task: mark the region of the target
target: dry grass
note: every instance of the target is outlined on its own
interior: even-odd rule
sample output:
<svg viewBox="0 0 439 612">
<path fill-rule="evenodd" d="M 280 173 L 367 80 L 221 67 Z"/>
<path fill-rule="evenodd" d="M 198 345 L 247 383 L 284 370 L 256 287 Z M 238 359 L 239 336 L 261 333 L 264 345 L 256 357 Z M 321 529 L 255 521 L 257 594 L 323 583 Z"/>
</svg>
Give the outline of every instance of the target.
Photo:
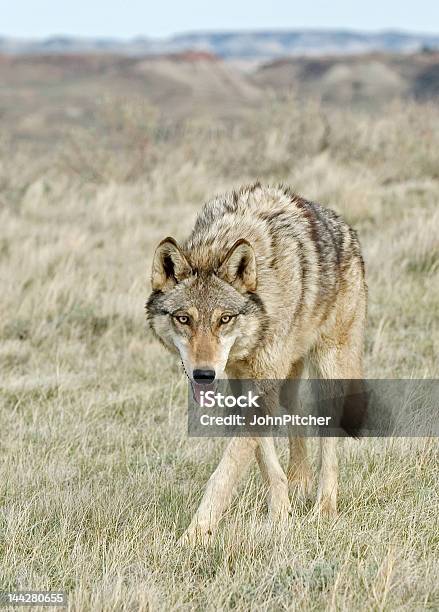
<svg viewBox="0 0 439 612">
<path fill-rule="evenodd" d="M 297 106 L 293 100 L 271 102 L 263 109 L 234 124 L 208 125 L 200 121 L 161 129 L 149 108 L 116 106 L 112 113 L 103 113 L 93 132 L 76 133 L 53 146 L 15 142 L 13 130 L 0 137 L 0 277 L 1 451 L 0 474 L 0 589 L 68 589 L 73 610 L 283 610 L 413 610 L 438 609 L 438 447 L 433 440 L 383 440 L 347 441 L 342 444 L 340 517 L 336 523 L 317 522 L 307 508 L 296 507 L 289 528 L 267 531 L 262 488 L 256 469 L 244 484 L 211 549 L 193 551 L 176 549 L 175 541 L 189 521 L 223 445 L 223 440 L 188 440 L 185 429 L 185 381 L 178 366 L 154 341 L 145 328 L 143 310 L 153 246 L 165 235 L 185 236 L 202 201 L 216 192 L 256 179 L 287 182 L 304 195 L 335 207 L 357 226 L 364 247 L 370 292 L 367 362 L 368 377 L 437 377 L 439 344 L 439 110 L 433 107 L 393 106 L 378 118 Z"/>
</svg>

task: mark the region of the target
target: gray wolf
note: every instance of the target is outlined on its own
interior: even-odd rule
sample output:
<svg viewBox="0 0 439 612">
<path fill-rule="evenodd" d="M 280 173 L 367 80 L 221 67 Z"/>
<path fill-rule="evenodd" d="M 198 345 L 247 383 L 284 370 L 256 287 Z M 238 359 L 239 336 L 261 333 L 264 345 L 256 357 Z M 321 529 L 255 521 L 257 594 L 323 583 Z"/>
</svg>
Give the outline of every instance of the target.
<svg viewBox="0 0 439 612">
<path fill-rule="evenodd" d="M 152 264 L 152 291 L 146 306 L 148 320 L 155 335 L 169 349 L 179 355 L 196 394 L 217 379 L 283 379 L 304 377 L 327 379 L 358 379 L 363 377 L 363 351 L 367 296 L 364 266 L 358 239 L 354 230 L 333 211 L 296 195 L 286 187 L 268 187 L 257 183 L 217 197 L 205 204 L 188 239 L 180 246 L 174 238 L 164 238 L 157 247 Z M 287 485 L 292 484 L 303 497 L 310 494 L 312 480 L 305 439 L 291 436 L 289 466 L 286 476 L 278 460 L 272 438 L 231 438 L 217 468 L 210 478 L 202 501 L 183 537 L 183 541 L 194 542 L 208 539 L 214 532 L 239 480 L 255 456 L 268 488 L 269 516 L 276 520 L 283 520 L 291 510 Z M 317 494 L 316 509 L 323 514 L 336 515 L 338 470 L 335 438 L 321 438 L 320 443 L 320 473 Z"/>
</svg>

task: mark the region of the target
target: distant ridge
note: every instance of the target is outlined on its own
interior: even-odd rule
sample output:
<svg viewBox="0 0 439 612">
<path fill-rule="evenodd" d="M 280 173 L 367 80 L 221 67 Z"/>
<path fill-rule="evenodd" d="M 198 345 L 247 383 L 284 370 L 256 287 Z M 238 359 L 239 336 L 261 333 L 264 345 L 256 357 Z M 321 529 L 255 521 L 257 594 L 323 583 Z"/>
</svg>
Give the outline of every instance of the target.
<svg viewBox="0 0 439 612">
<path fill-rule="evenodd" d="M 303 55 L 307 56 L 327 54 L 352 54 L 379 51 L 399 53 L 439 49 L 439 34 L 423 34 L 389 30 L 378 32 L 363 32 L 351 30 L 326 30 L 292 29 L 286 30 L 231 31 L 206 31 L 182 33 L 163 39 L 156 39 L 140 36 L 127 41 L 114 38 L 85 38 L 59 35 L 40 40 L 0 37 L 0 53 L 7 54 L 90 53 L 112 53 L 132 56 L 171 53 L 179 53 L 190 50 L 206 52 L 224 59 L 264 62 L 284 57 Z"/>
</svg>

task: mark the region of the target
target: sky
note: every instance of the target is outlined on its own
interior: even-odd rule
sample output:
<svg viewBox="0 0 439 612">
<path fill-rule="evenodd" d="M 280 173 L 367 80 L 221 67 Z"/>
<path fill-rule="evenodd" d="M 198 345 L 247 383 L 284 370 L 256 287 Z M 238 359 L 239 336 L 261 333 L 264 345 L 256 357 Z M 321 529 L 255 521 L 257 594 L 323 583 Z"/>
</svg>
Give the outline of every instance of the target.
<svg viewBox="0 0 439 612">
<path fill-rule="evenodd" d="M 439 33 L 439 0 L 227 0 L 22 0 L 0 0 L 0 35 L 38 38 L 59 34 L 129 38 L 139 35 L 161 37 L 180 32 L 203 30 L 237 30 L 291 28 L 345 28 L 361 30 L 400 29 L 408 31 Z"/>
</svg>

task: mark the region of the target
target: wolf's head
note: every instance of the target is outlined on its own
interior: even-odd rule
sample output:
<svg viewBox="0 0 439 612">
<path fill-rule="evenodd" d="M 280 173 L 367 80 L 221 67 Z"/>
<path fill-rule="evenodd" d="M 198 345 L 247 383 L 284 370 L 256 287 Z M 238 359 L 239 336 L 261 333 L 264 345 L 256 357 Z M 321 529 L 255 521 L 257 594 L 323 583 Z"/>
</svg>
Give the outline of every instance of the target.
<svg viewBox="0 0 439 612">
<path fill-rule="evenodd" d="M 266 319 L 263 304 L 256 293 L 257 283 L 257 268 L 255 254 L 249 242 L 243 239 L 236 241 L 217 266 L 208 270 L 198 269 L 191 263 L 190 254 L 186 255 L 173 238 L 166 238 L 157 246 L 152 267 L 152 293 L 146 305 L 147 314 L 153 331 L 168 348 L 178 351 L 186 372 L 192 383 L 196 398 L 203 385 L 211 384 L 216 379 L 223 378 L 227 363 L 245 358 L 258 342 L 264 329 Z"/>
</svg>

